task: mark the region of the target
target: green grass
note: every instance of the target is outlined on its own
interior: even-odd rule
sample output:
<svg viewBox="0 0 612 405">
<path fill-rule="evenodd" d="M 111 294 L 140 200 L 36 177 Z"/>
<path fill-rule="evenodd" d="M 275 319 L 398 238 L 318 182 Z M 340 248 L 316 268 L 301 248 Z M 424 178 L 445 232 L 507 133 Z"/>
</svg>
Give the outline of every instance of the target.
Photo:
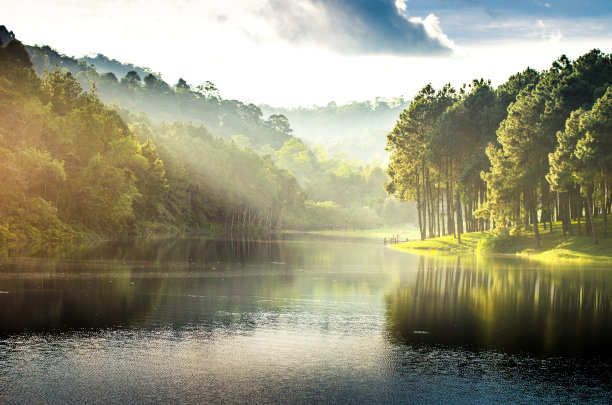
<svg viewBox="0 0 612 405">
<path fill-rule="evenodd" d="M 520 235 L 507 236 L 492 253 L 512 254 L 526 256 L 536 259 L 549 261 L 554 260 L 585 260 L 612 263 L 612 232 L 608 223 L 608 238 L 602 238 L 603 232 L 603 224 L 601 218 L 596 218 L 595 222 L 599 243 L 594 246 L 592 236 L 585 236 L 584 220 L 582 224 L 581 237 L 577 233 L 577 222 L 572 222 L 574 235 L 563 235 L 560 222 L 553 224 L 553 233 L 548 229 L 544 230 L 541 223 L 539 227 L 541 240 L 541 247 L 536 250 L 533 230 L 526 231 L 522 230 Z M 425 251 L 431 253 L 478 253 L 478 243 L 490 233 L 486 232 L 474 232 L 461 235 L 462 243 L 458 243 L 452 235 L 420 241 L 420 240 L 394 245 L 393 248 L 406 251 Z M 609 221 L 612 222 L 612 216 Z"/>
</svg>

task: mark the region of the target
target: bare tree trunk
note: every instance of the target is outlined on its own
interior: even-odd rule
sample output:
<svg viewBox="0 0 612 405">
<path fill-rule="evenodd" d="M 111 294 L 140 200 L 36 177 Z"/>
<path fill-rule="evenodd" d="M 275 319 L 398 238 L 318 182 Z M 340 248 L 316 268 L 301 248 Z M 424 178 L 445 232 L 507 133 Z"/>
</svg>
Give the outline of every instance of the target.
<svg viewBox="0 0 612 405">
<path fill-rule="evenodd" d="M 525 217 L 524 220 L 524 228 L 527 232 L 530 224 L 530 220 L 532 220 L 530 208 L 530 198 L 531 198 L 526 188 L 523 192 L 523 204 Z"/>
<path fill-rule="evenodd" d="M 447 232 L 446 223 L 444 219 L 447 214 L 445 210 L 445 199 L 444 195 L 442 195 L 441 200 L 441 217 L 440 219 L 442 227 L 442 236 L 447 235 Z M 446 203 L 447 205 L 447 200 Z"/>
<path fill-rule="evenodd" d="M 541 190 L 542 204 L 541 221 L 543 225 L 544 230 L 546 230 L 547 226 L 546 222 L 548 218 L 549 213 L 548 204 L 548 191 L 546 187 L 548 183 L 544 183 L 546 184 L 542 184 Z"/>
<path fill-rule="evenodd" d="M 579 210 L 578 215 L 577 222 L 578 230 L 578 234 L 580 237 L 581 233 L 581 213 Z"/>
<path fill-rule="evenodd" d="M 587 201 L 587 209 L 589 217 L 589 219 L 591 223 L 591 227 L 594 244 L 598 244 L 598 241 L 595 229 L 593 218 L 593 201 L 592 194 L 591 190 L 589 190 L 586 197 Z"/>
<path fill-rule="evenodd" d="M 431 188 L 431 183 L 429 173 L 429 169 L 426 169 L 426 180 L 425 182 L 428 201 L 428 237 L 431 238 L 435 236 L 434 232 L 435 226 L 435 220 L 434 203 L 433 196 Z"/>
<path fill-rule="evenodd" d="M 544 184 L 547 188 L 548 192 L 548 199 L 549 213 L 549 217 L 550 233 L 553 233 L 553 222 L 554 208 L 553 195 L 546 180 L 543 180 Z"/>
<path fill-rule="evenodd" d="M 530 204 L 531 215 L 533 224 L 534 233 L 536 248 L 540 248 L 541 246 L 539 230 L 537 214 L 536 205 L 536 191 L 534 190 L 532 197 L 533 199 Z"/>
<path fill-rule="evenodd" d="M 456 208 L 455 206 L 457 213 L 457 232 L 458 242 L 460 245 L 461 241 L 461 233 L 463 233 L 463 222 L 461 204 L 460 194 L 459 190 L 456 190 Z M 459 156 L 457 163 L 457 174 L 458 172 L 459 174 L 461 165 L 461 160 Z"/>
<path fill-rule="evenodd" d="M 565 201 L 564 199 L 560 199 L 559 202 L 559 209 L 557 209 L 561 211 L 561 213 L 562 231 L 564 236 L 567 234 L 568 230 L 568 225 L 567 216 L 565 215 L 566 211 L 566 203 L 569 209 L 569 205 Z M 563 192 L 561 195 L 563 196 Z"/>
<path fill-rule="evenodd" d="M 603 237 L 607 239 L 607 209 L 608 201 L 607 182 L 606 177 L 607 173 L 604 169 L 602 178 L 603 178 L 602 182 L 603 200 L 602 210 L 603 222 Z"/>
<path fill-rule="evenodd" d="M 425 167 L 425 163 L 423 159 L 422 164 L 422 171 L 423 193 L 423 204 L 425 208 L 424 209 L 423 221 L 424 231 L 425 238 L 427 238 L 427 234 L 429 218 L 429 206 L 427 198 L 426 175 Z"/>
<path fill-rule="evenodd" d="M 436 189 L 436 203 L 435 207 L 436 209 L 437 229 L 437 237 L 441 237 L 441 229 L 440 224 L 441 220 L 440 215 L 440 181 L 438 178 Z"/>
<path fill-rule="evenodd" d="M 424 225 L 422 219 L 422 210 L 420 192 L 420 186 L 419 171 L 415 170 L 416 187 L 417 193 L 417 205 L 418 223 L 421 237 L 421 241 L 425 239 Z"/>
<path fill-rule="evenodd" d="M 449 171 L 450 159 L 447 158 L 446 173 L 446 202 L 447 208 L 446 206 L 447 218 L 447 230 L 448 234 L 455 233 L 453 219 L 452 200 L 453 196 L 452 191 L 452 180 L 450 177 L 451 173 Z"/>
<path fill-rule="evenodd" d="M 462 217 L 460 195 L 458 191 L 456 191 L 456 201 L 457 223 L 457 235 L 458 243 L 461 244 L 461 233 L 463 233 L 463 221 Z"/>
<path fill-rule="evenodd" d="M 571 236 L 573 233 L 571 213 L 570 210 L 572 201 L 571 200 L 571 194 L 569 191 L 567 194 L 567 209 L 565 214 L 567 219 L 568 231 Z"/>
</svg>

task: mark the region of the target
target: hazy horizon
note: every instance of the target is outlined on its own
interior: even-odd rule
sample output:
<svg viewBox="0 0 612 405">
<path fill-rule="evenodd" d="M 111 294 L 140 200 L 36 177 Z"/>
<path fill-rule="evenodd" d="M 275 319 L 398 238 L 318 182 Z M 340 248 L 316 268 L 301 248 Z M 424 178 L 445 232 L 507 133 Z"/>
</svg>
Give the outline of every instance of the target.
<svg viewBox="0 0 612 405">
<path fill-rule="evenodd" d="M 79 57 L 99 52 L 111 58 L 149 68 L 162 74 L 164 80 L 174 85 L 180 76 L 194 86 L 210 79 L 220 90 L 222 96 L 278 107 L 325 105 L 331 101 L 339 103 L 403 96 L 409 99 L 428 82 L 437 87 L 449 81 L 457 87 L 476 78 L 491 79 L 493 85 L 500 85 L 512 74 L 529 66 L 542 71 L 563 53 L 573 59 L 595 47 L 607 53 L 612 49 L 612 30 L 608 25 L 612 7 L 604 1 L 591 2 L 587 5 L 570 2 L 528 0 L 509 4 L 499 1 L 469 2 L 382 0 L 373 2 L 337 0 L 271 0 L 214 2 L 206 1 L 134 1 L 88 2 L 28 0 L 6 4 L 3 8 L 3 24 L 26 44 L 48 45 L 67 55 Z"/>
</svg>

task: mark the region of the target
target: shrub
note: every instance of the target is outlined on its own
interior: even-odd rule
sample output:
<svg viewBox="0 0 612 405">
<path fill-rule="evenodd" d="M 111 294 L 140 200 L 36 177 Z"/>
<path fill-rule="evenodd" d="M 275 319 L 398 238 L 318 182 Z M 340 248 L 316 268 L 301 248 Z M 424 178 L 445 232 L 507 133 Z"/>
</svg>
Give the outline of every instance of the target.
<svg viewBox="0 0 612 405">
<path fill-rule="evenodd" d="M 476 249 L 477 253 L 497 253 L 506 251 L 509 247 L 511 242 L 511 238 L 509 230 L 506 228 L 502 228 L 492 233 L 487 234 L 479 240 Z"/>
</svg>

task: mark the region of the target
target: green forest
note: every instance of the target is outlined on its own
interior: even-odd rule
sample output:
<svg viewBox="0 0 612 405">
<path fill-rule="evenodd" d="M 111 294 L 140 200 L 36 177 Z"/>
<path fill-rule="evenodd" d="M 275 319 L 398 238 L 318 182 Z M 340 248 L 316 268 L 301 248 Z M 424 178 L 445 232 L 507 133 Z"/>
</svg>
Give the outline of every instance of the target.
<svg viewBox="0 0 612 405">
<path fill-rule="evenodd" d="M 560 222 L 563 234 L 589 235 L 595 245 L 599 237 L 607 237 L 612 157 L 612 55 L 593 50 L 573 60 L 561 55 L 547 70 L 539 72 L 530 68 L 515 74 L 495 89 L 488 80 L 479 79 L 456 90 L 449 84 L 438 90 L 428 85 L 417 94 L 387 137 L 387 150 L 391 152 L 388 173 L 391 179 L 385 186 L 387 191 L 405 201 L 415 201 L 421 240 L 453 234 L 461 244 L 461 235 L 468 232 L 491 231 L 490 238 L 506 238 L 526 230 L 533 232 L 533 246 L 540 248 L 540 231 L 553 232 L 553 222 Z M 602 225 L 598 234 L 595 224 L 600 221 Z"/>
<path fill-rule="evenodd" d="M 1 25 L 0 70 L 0 175 L 0 244 L 78 242 L 90 237 L 193 231 L 216 236 L 258 237 L 280 230 L 370 228 L 398 224 L 415 224 L 422 240 L 452 234 L 460 244 L 462 233 L 490 231 L 490 238 L 504 238 L 528 230 L 534 234 L 534 247 L 540 247 L 540 231 L 553 232 L 553 223 L 560 222 L 563 234 L 589 235 L 596 245 L 599 237 L 606 237 L 610 210 L 610 169 L 612 150 L 612 56 L 595 49 L 573 60 L 561 55 L 547 70 L 525 69 L 495 88 L 488 80 L 478 79 L 455 90 L 449 83 L 438 90 L 427 84 L 410 102 L 399 99 L 310 108 L 282 109 L 225 99 L 210 80 L 195 87 L 181 79 L 172 86 L 151 70 L 101 56 L 74 59 L 46 46 L 25 46 Z M 327 128 L 344 140 L 343 123 L 361 139 L 357 127 L 365 127 L 363 117 L 372 117 L 373 126 L 382 126 L 390 114 L 400 116 L 387 138 L 388 166 L 381 159 L 365 164 L 345 153 L 330 154 L 324 147 L 304 141 L 291 125 L 289 115 L 305 133 Z"/>
<path fill-rule="evenodd" d="M 366 165 L 345 155 L 329 156 L 323 148 L 309 145 L 294 135 L 288 119 L 278 113 L 264 119 L 260 107 L 222 98 L 211 82 L 194 88 L 181 79 L 172 87 L 148 69 L 122 64 L 99 55 L 89 60 L 110 71 L 99 73 L 95 65 L 60 54 L 48 46 L 25 46 L 1 26 L 3 42 L 0 48 L 0 173 L 0 245 L 7 246 L 23 243 L 79 243 L 89 237 L 113 237 L 118 235 L 194 231 L 214 236 L 258 237 L 283 229 L 303 230 L 342 227 L 370 227 L 410 220 L 414 207 L 387 195 L 381 186 L 388 178 L 381 164 Z M 111 70 L 127 72 L 119 80 Z"/>
</svg>

